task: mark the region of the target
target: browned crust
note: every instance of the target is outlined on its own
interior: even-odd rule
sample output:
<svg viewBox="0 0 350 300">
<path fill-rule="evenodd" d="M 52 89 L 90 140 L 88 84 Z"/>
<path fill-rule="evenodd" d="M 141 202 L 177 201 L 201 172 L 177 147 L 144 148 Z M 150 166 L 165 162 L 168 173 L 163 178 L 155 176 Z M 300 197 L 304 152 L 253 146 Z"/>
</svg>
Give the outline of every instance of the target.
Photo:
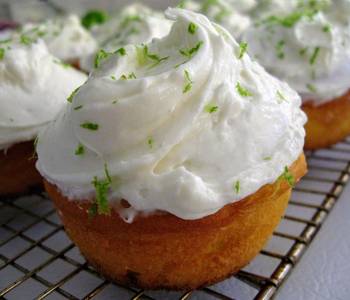
<svg viewBox="0 0 350 300">
<path fill-rule="evenodd" d="M 350 133 L 350 91 L 342 96 L 331 101 L 318 106 L 315 106 L 310 102 L 305 103 L 302 107 L 308 117 L 308 121 L 305 127 L 306 133 L 305 149 L 310 149 L 308 150 L 323 148 L 330 146 L 346 138 Z"/>
<path fill-rule="evenodd" d="M 34 188 L 42 185 L 42 178 L 35 167 L 36 158 L 34 156 L 35 149 L 34 151 L 33 141 L 16 144 L 6 151 L 0 150 L 0 196 L 11 196 L 25 193 Z"/>
<path fill-rule="evenodd" d="M 219 281 L 235 273 L 257 255 L 277 225 L 287 206 L 291 190 L 287 183 L 279 180 L 275 184 L 263 186 L 258 192 L 238 202 L 226 206 L 213 215 L 197 220 L 183 220 L 170 214 L 158 215 L 137 218 L 132 224 L 125 223 L 114 211 L 111 216 L 99 216 L 89 220 L 87 210 L 90 204 L 78 204 L 77 202 L 69 201 L 58 192 L 55 186 L 45 181 L 46 189 L 54 201 L 67 231 L 69 235 L 89 262 L 106 277 L 122 284 L 135 285 L 141 288 L 152 289 L 193 289 Z M 305 158 L 302 154 L 290 169 L 297 179 L 301 178 L 306 172 Z"/>
</svg>

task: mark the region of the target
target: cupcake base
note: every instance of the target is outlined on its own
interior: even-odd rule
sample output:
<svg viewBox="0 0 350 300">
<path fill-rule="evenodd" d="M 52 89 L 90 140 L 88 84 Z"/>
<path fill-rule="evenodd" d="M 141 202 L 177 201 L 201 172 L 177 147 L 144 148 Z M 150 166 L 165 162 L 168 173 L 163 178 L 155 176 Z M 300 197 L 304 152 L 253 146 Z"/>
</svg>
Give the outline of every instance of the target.
<svg viewBox="0 0 350 300">
<path fill-rule="evenodd" d="M 135 286 L 146 289 L 162 289 L 189 290 L 218 282 L 237 272 L 258 254 L 278 224 L 287 206 L 292 190 L 284 180 L 280 179 L 273 184 L 264 186 L 254 194 L 240 201 L 226 206 L 216 213 L 198 220 L 184 220 L 167 213 L 148 216 L 139 216 L 130 224 L 124 222 L 115 211 L 109 216 L 97 216 L 91 219 L 87 213 L 90 203 L 70 201 L 61 194 L 54 185 L 45 182 L 46 189 L 53 200 L 69 236 L 76 244 L 89 263 L 93 266 L 107 278 L 122 284 Z M 306 171 L 305 159 L 302 154 L 299 159 L 291 166 L 290 170 L 298 180 Z"/>
<path fill-rule="evenodd" d="M 0 197 L 9 196 L 15 196 L 23 194 L 42 185 L 42 178 L 35 167 L 36 160 L 35 155 L 35 151 L 33 141 L 28 142 L 23 142 L 10 147 L 7 151 L 0 150 Z"/>
<path fill-rule="evenodd" d="M 303 105 L 302 108 L 308 116 L 308 121 L 305 126 L 306 132 L 305 149 L 311 150 L 328 147 L 341 141 L 347 137 L 350 133 L 350 90 L 348 93 L 334 100 L 318 106 L 314 106 L 311 102 Z"/>
</svg>

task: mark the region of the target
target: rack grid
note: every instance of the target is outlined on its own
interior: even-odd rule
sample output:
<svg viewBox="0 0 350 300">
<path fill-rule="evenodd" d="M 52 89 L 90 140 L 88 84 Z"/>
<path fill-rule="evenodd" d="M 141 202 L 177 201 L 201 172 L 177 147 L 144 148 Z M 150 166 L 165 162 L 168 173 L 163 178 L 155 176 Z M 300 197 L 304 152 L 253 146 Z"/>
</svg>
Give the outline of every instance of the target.
<svg viewBox="0 0 350 300">
<path fill-rule="evenodd" d="M 273 298 L 291 273 L 320 229 L 326 218 L 339 198 L 350 177 L 350 138 L 330 148 L 306 153 L 309 172 L 295 188 L 285 215 L 269 242 L 256 258 L 236 275 L 218 284 L 199 290 L 178 292 L 156 291 L 146 291 L 114 284 L 106 280 L 84 261 L 78 250 L 65 234 L 63 227 L 50 200 L 45 193 L 37 193 L 14 199 L 0 199 L 0 299 L 154 299 L 177 299 L 181 300 L 192 299 L 219 299 L 223 300 L 244 299 L 252 299 L 265 300 Z"/>
</svg>

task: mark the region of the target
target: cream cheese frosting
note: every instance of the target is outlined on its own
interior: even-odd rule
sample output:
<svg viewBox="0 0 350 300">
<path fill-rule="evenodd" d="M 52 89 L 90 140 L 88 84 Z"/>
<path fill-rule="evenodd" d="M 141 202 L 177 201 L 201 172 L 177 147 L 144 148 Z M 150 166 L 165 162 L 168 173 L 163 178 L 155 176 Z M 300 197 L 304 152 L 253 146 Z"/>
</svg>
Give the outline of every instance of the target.
<svg viewBox="0 0 350 300">
<path fill-rule="evenodd" d="M 73 62 L 80 58 L 95 52 L 98 48 L 97 43 L 89 31 L 86 30 L 81 24 L 80 18 L 76 15 L 69 15 L 67 16 L 51 19 L 50 19 L 42 23 L 29 23 L 23 26 L 21 33 L 34 40 L 40 38 L 44 40 L 50 52 L 55 56 L 64 61 Z"/>
<path fill-rule="evenodd" d="M 319 9 L 315 9 L 309 6 L 311 4 L 298 5 L 294 11 L 284 14 L 271 15 L 264 19 L 260 19 L 255 26 L 246 31 L 243 38 L 248 44 L 249 52 L 270 72 L 277 77 L 286 81 L 299 92 L 305 101 L 312 101 L 316 104 L 321 104 L 342 95 L 348 91 L 350 86 L 350 38 L 349 15 L 341 4 L 349 2 L 343 0 L 330 3 L 323 1 L 313 2 L 318 4 Z"/>
<path fill-rule="evenodd" d="M 254 193 L 265 184 L 276 182 L 286 166 L 290 166 L 303 151 L 305 115 L 300 109 L 301 99 L 288 85 L 271 76 L 258 64 L 251 59 L 224 28 L 208 20 L 205 16 L 184 9 L 167 9 L 166 16 L 175 22 L 168 36 L 145 45 L 130 45 L 125 47 L 125 52 L 111 53 L 100 62 L 100 67 L 91 73 L 88 80 L 77 92 L 71 105 L 62 111 L 56 122 L 49 125 L 40 135 L 37 148 L 38 156 L 37 168 L 48 181 L 56 185 L 62 194 L 73 200 L 92 199 L 96 196 L 101 196 L 101 190 L 94 191 L 99 181 L 105 192 L 109 181 L 107 198 L 111 205 L 118 205 L 121 199 L 126 199 L 132 207 L 118 211 L 127 222 L 131 222 L 136 213 L 168 212 L 182 219 L 197 219 L 215 213 L 227 204 L 238 201 Z"/>
<path fill-rule="evenodd" d="M 31 140 L 35 138 L 40 130 L 56 117 L 58 113 L 67 102 L 67 98 L 74 89 L 85 81 L 87 77 L 82 73 L 62 63 L 50 54 L 44 42 L 40 41 L 32 43 L 25 39 L 20 41 L 10 41 L 0 44 L 0 149 L 4 149 L 15 143 Z"/>
<path fill-rule="evenodd" d="M 108 52 L 112 52 L 128 44 L 133 44 L 148 43 L 154 38 L 161 38 L 169 33 L 172 23 L 171 21 L 165 18 L 163 14 L 154 11 L 143 5 L 139 4 L 132 4 L 123 9 L 117 16 L 111 17 L 109 21 L 100 26 L 97 26 L 93 31 L 96 38 L 100 43 L 100 48 Z M 82 70 L 91 71 L 94 67 L 94 61 L 96 53 L 81 59 L 80 63 Z"/>
</svg>

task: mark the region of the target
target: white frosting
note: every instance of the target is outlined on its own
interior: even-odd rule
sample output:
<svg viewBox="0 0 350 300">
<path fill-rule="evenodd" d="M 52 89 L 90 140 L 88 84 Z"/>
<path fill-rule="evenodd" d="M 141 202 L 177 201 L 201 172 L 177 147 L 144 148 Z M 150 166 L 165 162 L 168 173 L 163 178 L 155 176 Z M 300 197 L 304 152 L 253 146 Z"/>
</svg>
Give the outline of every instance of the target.
<svg viewBox="0 0 350 300">
<path fill-rule="evenodd" d="M 70 15 L 68 16 L 54 19 L 50 19 L 43 23 L 38 24 L 32 23 L 24 25 L 21 33 L 33 39 L 42 38 L 45 42 L 50 52 L 55 56 L 65 61 L 74 61 L 82 57 L 89 55 L 97 50 L 97 43 L 90 33 L 82 25 L 79 17 L 75 15 Z"/>
<path fill-rule="evenodd" d="M 300 109 L 301 100 L 297 93 L 270 75 L 246 54 L 239 60 L 239 46 L 226 30 L 210 21 L 202 15 L 182 9 L 168 9 L 166 15 L 175 22 L 169 35 L 148 45 L 148 52 L 161 58 L 168 57 L 155 66 L 153 60 L 146 60 L 134 46 L 126 46 L 126 55 L 113 54 L 101 63 L 101 67 L 94 71 L 76 95 L 71 106 L 39 136 L 37 167 L 43 176 L 58 187 L 63 194 L 72 199 L 84 199 L 95 196 L 91 182 L 95 175 L 101 180 L 105 178 L 105 163 L 112 179 L 112 186 L 107 198 L 113 203 L 125 198 L 137 212 L 166 211 L 184 219 L 197 219 L 214 213 L 227 204 L 240 200 L 254 193 L 263 185 L 275 182 L 286 166 L 290 166 L 302 152 L 306 117 Z M 198 45 L 203 45 L 189 58 L 181 54 L 179 50 L 188 50 Z M 99 126 L 97 130 L 88 130 L 80 126 L 88 121 Z M 244 97 L 237 90 L 238 83 L 252 95 Z M 86 151 L 81 155 L 75 155 L 75 150 L 80 143 Z M 137 79 L 122 80 L 118 78 L 134 73 Z M 196 26 L 195 34 L 191 34 L 188 29 L 192 21 Z"/>
<path fill-rule="evenodd" d="M 94 35 L 100 42 L 100 48 L 108 52 L 112 52 L 128 44 L 135 44 L 148 43 L 154 38 L 161 38 L 169 33 L 172 23 L 171 21 L 166 19 L 162 14 L 152 11 L 148 8 L 140 4 L 135 4 L 125 7 L 119 15 L 113 17 L 104 24 L 93 29 Z M 87 57 L 81 58 L 80 65 L 83 70 L 90 71 L 94 68 L 94 60 L 96 53 L 95 53 Z"/>
<path fill-rule="evenodd" d="M 12 29 L 7 29 L 3 30 L 0 30 L 0 42 L 5 41 L 11 38 L 13 34 L 14 30 Z"/>
<path fill-rule="evenodd" d="M 28 45 L 16 42 L 5 43 L 0 45 L 5 50 L 4 56 L 0 61 L 0 149 L 6 148 L 10 145 L 15 143 L 34 139 L 38 133 L 48 122 L 52 121 L 67 102 L 67 98 L 74 89 L 86 80 L 86 76 L 82 73 L 71 68 L 61 64 L 58 59 L 49 54 L 46 45 L 41 41 L 37 41 L 39 42 Z"/>
<path fill-rule="evenodd" d="M 243 12 L 254 6 L 254 1 L 244 0 L 218 0 L 214 1 L 208 0 L 210 1 L 204 1 L 201 3 L 194 1 L 185 1 L 182 6 L 187 9 L 195 11 L 203 14 L 213 21 L 221 25 L 227 29 L 231 34 L 234 38 L 239 39 L 244 31 L 251 25 L 251 18 Z"/>
<path fill-rule="evenodd" d="M 287 27 L 274 22 L 264 21 L 247 30 L 243 37 L 248 43 L 249 52 L 270 72 L 277 77 L 286 81 L 301 94 L 306 101 L 313 100 L 315 104 L 320 104 L 333 99 L 346 93 L 350 86 L 350 38 L 349 15 L 340 2 L 349 4 L 349 1 L 339 0 L 311 17 L 305 16 L 301 18 L 291 26 Z M 275 16 L 282 18 L 289 18 L 291 11 L 289 13 Z M 300 7 L 294 11 L 303 11 Z"/>
</svg>

